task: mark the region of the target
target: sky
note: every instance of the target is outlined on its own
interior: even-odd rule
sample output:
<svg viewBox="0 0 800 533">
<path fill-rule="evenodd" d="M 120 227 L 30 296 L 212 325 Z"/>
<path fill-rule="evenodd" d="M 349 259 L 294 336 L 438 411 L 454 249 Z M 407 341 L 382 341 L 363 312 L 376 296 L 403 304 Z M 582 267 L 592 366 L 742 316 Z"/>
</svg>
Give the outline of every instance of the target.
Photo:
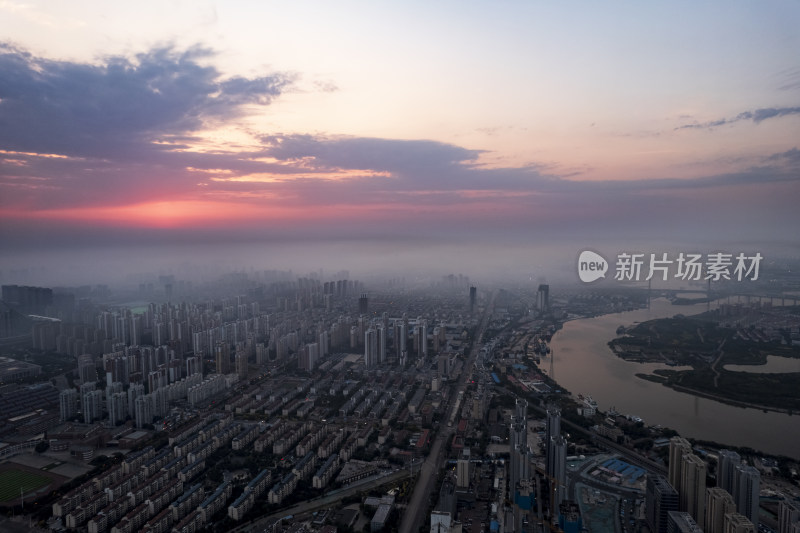
<svg viewBox="0 0 800 533">
<path fill-rule="evenodd" d="M 0 0 L 0 269 L 16 268 L 42 252 L 111 249 L 156 245 L 169 248 L 224 245 L 312 247 L 319 243 L 355 248 L 365 257 L 402 249 L 408 262 L 439 260 L 448 247 L 461 247 L 456 262 L 493 258 L 493 269 L 515 261 L 534 261 L 528 252 L 557 244 L 567 256 L 591 246 L 747 251 L 766 248 L 797 257 L 800 208 L 800 5 L 797 1 L 617 2 L 462 1 L 458 2 L 218 2 L 188 1 L 119 3 Z"/>
</svg>

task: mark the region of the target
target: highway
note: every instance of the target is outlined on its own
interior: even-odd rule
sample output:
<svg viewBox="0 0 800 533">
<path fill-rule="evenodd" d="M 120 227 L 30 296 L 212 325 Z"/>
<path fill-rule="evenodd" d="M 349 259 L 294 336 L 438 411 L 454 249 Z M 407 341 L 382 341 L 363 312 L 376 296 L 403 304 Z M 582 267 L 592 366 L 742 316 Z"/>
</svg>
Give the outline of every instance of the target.
<svg viewBox="0 0 800 533">
<path fill-rule="evenodd" d="M 434 487 L 437 472 L 444 466 L 443 445 L 446 439 L 452 438 L 457 420 L 452 426 L 441 426 L 431 446 L 430 452 L 422 467 L 409 503 L 400 524 L 399 533 L 416 533 L 428 518 L 426 514 Z M 493 306 L 496 293 L 492 293 L 490 301 L 484 308 L 483 314 L 469 356 L 463 366 L 463 379 L 457 390 L 451 392 L 455 399 L 452 403 L 451 411 L 445 419 L 454 420 L 461 402 L 457 401 L 458 395 L 465 390 L 473 370 L 473 366 L 480 349 L 483 335 Z"/>
<path fill-rule="evenodd" d="M 266 526 L 276 519 L 291 515 L 298 515 L 330 507 L 343 499 L 363 491 L 367 491 L 383 485 L 398 483 L 409 476 L 409 472 L 403 469 L 386 474 L 381 474 L 375 477 L 367 478 L 351 484 L 343 488 L 316 499 L 305 501 L 284 509 L 276 513 L 259 518 L 249 523 L 238 526 L 230 531 L 234 532 L 259 532 L 264 530 Z"/>
</svg>

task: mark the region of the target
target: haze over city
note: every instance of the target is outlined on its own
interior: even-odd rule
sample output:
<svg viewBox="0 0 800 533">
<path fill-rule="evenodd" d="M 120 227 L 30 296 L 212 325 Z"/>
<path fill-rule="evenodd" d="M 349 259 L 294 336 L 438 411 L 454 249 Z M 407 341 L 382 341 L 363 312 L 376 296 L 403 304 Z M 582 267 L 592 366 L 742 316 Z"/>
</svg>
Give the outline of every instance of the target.
<svg viewBox="0 0 800 533">
<path fill-rule="evenodd" d="M 797 0 L 704 2 L 369 1 L 151 1 L 132 2 L 0 0 L 0 532 L 161 533 L 800 533 L 800 208 L 800 4 Z"/>
</svg>

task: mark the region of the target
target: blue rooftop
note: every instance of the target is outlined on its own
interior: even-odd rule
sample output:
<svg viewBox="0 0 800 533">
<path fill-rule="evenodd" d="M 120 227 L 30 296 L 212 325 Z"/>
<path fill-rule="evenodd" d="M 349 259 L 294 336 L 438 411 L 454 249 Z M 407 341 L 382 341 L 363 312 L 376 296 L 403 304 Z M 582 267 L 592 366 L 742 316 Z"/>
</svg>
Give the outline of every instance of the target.
<svg viewBox="0 0 800 533">
<path fill-rule="evenodd" d="M 623 477 L 628 478 L 630 482 L 634 482 L 645 474 L 644 469 L 631 465 L 624 461 L 617 459 L 610 459 L 603 463 L 602 466 L 618 473 Z"/>
</svg>

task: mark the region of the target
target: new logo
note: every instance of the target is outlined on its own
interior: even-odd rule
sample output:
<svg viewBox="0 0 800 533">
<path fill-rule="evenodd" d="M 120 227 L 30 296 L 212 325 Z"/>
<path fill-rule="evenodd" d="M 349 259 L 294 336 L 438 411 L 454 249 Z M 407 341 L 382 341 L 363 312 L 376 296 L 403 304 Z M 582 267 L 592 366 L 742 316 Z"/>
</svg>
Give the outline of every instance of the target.
<svg viewBox="0 0 800 533">
<path fill-rule="evenodd" d="M 608 269 L 608 263 L 606 259 L 600 255 L 592 251 L 582 251 L 578 260 L 578 274 L 582 282 L 588 283 L 604 277 Z"/>
</svg>

